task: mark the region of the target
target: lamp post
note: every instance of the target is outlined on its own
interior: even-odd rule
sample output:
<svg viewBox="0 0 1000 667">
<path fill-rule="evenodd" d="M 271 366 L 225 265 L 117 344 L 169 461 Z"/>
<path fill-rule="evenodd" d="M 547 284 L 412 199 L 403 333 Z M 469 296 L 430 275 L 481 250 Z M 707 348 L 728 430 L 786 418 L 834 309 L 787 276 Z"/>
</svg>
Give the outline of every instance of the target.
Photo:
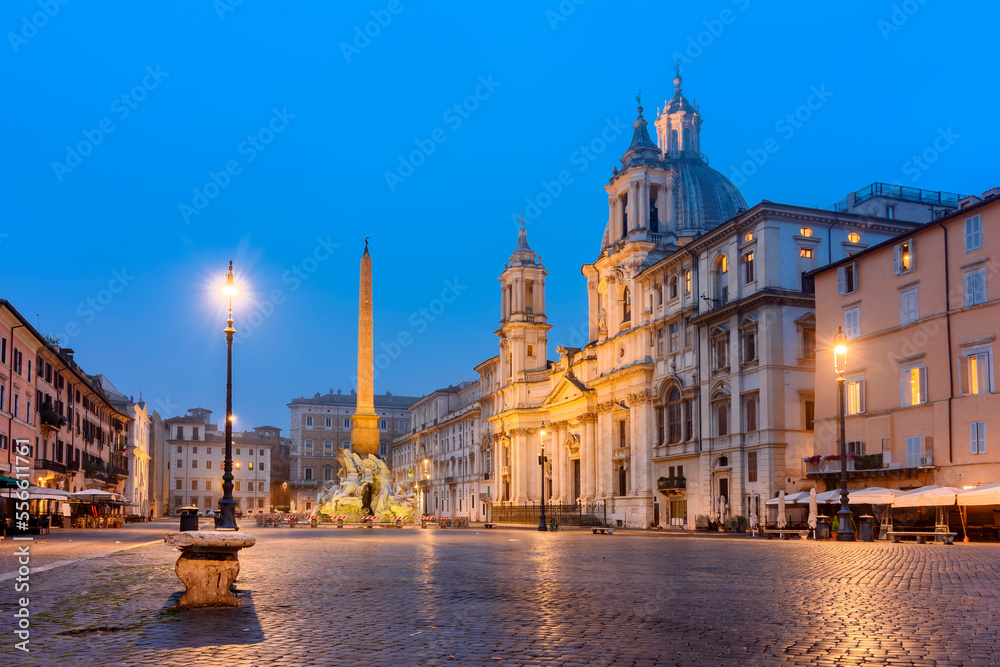
<svg viewBox="0 0 1000 667">
<path fill-rule="evenodd" d="M 232 262 L 230 260 L 228 276 L 222 292 L 229 297 L 229 310 L 227 326 L 224 330 L 227 341 L 227 377 L 226 396 L 225 451 L 223 483 L 223 495 L 219 502 L 220 516 L 216 526 L 216 530 L 238 530 L 235 517 L 235 510 L 236 502 L 232 495 L 233 487 L 232 431 L 233 423 L 232 400 L 232 345 L 235 332 L 232 315 L 232 298 L 237 291 L 233 281 Z"/>
<path fill-rule="evenodd" d="M 424 500 L 424 516 L 428 515 L 429 507 L 429 458 L 423 459 L 424 475 L 423 496 Z"/>
<path fill-rule="evenodd" d="M 544 450 L 544 441 L 545 431 L 544 424 L 540 431 L 540 453 L 539 458 L 541 478 L 541 487 L 540 496 L 541 498 L 539 531 L 548 531 L 545 513 L 545 464 L 546 460 Z"/>
<path fill-rule="evenodd" d="M 838 513 L 838 530 L 836 536 L 836 541 L 855 541 L 855 536 L 851 526 L 852 514 L 848 506 L 847 471 L 847 447 L 845 433 L 845 381 L 844 374 L 847 363 L 847 353 L 846 336 L 842 330 L 842 327 L 838 327 L 838 331 L 834 338 L 834 361 L 837 374 L 838 392 L 840 454 L 841 472 L 841 507 Z"/>
</svg>

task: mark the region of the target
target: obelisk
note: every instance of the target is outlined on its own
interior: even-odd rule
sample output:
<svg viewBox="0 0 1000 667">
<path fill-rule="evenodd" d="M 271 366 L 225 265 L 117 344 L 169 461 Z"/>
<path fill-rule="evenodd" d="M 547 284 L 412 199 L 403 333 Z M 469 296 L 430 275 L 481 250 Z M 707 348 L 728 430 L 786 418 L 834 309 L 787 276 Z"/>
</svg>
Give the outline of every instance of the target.
<svg viewBox="0 0 1000 667">
<path fill-rule="evenodd" d="M 379 440 L 378 417 L 374 410 L 373 322 L 372 279 L 372 263 L 368 248 L 368 239 L 366 238 L 364 252 L 361 259 L 360 271 L 358 346 L 357 391 L 356 413 L 352 416 L 353 426 L 351 441 L 353 451 L 362 457 L 366 457 L 369 453 L 378 455 Z"/>
</svg>

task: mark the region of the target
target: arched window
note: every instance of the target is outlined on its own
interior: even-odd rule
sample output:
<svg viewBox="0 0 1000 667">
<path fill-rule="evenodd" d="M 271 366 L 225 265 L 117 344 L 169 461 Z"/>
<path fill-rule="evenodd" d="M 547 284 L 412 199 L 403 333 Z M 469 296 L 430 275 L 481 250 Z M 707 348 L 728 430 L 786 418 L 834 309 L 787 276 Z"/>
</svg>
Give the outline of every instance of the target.
<svg viewBox="0 0 1000 667">
<path fill-rule="evenodd" d="M 632 304 L 631 295 L 629 288 L 625 286 L 623 294 L 623 312 L 622 323 L 629 322 L 631 318 L 631 308 Z"/>
<path fill-rule="evenodd" d="M 620 196 L 621 207 L 622 235 L 623 238 L 628 235 L 628 193 L 627 191 Z"/>
<path fill-rule="evenodd" d="M 688 152 L 692 150 L 691 141 L 690 129 L 686 127 L 683 131 L 683 151 Z"/>
<path fill-rule="evenodd" d="M 675 387 L 669 393 L 667 398 L 668 414 L 668 444 L 681 443 L 682 435 L 681 427 L 682 423 L 682 414 L 681 395 L 679 390 Z"/>
<path fill-rule="evenodd" d="M 678 134 L 676 128 L 671 131 L 671 137 L 670 148 L 672 154 L 676 155 L 679 149 L 678 144 Z"/>
<path fill-rule="evenodd" d="M 678 280 L 677 276 L 671 277 L 669 285 L 670 285 L 669 290 L 670 299 L 674 299 L 678 297 Z"/>
<path fill-rule="evenodd" d="M 650 230 L 653 233 L 659 233 L 659 213 L 658 208 L 659 190 L 659 186 L 651 186 L 649 189 L 649 208 Z"/>
<path fill-rule="evenodd" d="M 718 307 L 726 304 L 728 300 L 728 258 L 724 255 L 720 255 L 716 260 L 713 266 L 713 282 L 714 298 Z"/>
</svg>

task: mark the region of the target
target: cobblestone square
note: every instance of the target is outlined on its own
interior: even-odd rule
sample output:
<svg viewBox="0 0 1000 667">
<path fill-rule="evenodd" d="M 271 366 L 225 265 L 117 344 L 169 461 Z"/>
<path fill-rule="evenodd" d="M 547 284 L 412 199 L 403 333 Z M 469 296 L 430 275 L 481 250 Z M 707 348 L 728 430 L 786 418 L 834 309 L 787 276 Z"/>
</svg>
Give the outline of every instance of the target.
<svg viewBox="0 0 1000 667">
<path fill-rule="evenodd" d="M 612 537 L 568 530 L 552 533 L 510 529 L 320 529 L 253 529 L 259 543 L 241 554 L 240 608 L 177 612 L 171 608 L 182 587 L 172 571 L 177 554 L 163 544 L 148 545 L 31 574 L 31 654 L 13 650 L 14 580 L 0 581 L 5 630 L 4 663 L 32 665 L 203 665 L 440 665 L 997 665 L 998 602 L 996 598 L 1000 547 L 992 545 L 847 544 L 616 532 Z M 43 554 L 46 544 L 36 544 L 32 553 Z"/>
</svg>

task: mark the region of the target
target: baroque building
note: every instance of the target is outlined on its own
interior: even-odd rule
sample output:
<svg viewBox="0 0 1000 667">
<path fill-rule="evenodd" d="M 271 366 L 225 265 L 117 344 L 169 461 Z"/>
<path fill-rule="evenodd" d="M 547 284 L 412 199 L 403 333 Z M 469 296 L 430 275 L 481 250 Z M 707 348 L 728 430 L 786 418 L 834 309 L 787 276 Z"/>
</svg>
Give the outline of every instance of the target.
<svg viewBox="0 0 1000 667">
<path fill-rule="evenodd" d="M 545 266 L 530 246 L 523 224 L 514 251 L 501 274 L 499 354 L 480 364 L 481 450 L 493 452 L 494 500 L 500 504 L 529 505 L 540 501 L 577 505 L 623 527 L 694 527 L 696 521 L 747 515 L 752 491 L 766 498 L 799 486 L 802 454 L 812 448 L 814 415 L 815 301 L 808 272 L 913 228 L 894 208 L 892 217 L 763 202 L 751 208 L 728 178 L 710 167 L 701 150 L 702 115 L 683 95 L 678 74 L 673 93 L 654 122 L 657 141 L 652 140 L 640 105 L 631 142 L 606 185 L 608 214 L 596 260 L 582 266 L 588 297 L 589 340 L 582 348 L 558 346 L 558 361 L 548 361 L 548 324 L 545 311 Z M 539 468 L 544 448 L 545 470 Z"/>
</svg>

